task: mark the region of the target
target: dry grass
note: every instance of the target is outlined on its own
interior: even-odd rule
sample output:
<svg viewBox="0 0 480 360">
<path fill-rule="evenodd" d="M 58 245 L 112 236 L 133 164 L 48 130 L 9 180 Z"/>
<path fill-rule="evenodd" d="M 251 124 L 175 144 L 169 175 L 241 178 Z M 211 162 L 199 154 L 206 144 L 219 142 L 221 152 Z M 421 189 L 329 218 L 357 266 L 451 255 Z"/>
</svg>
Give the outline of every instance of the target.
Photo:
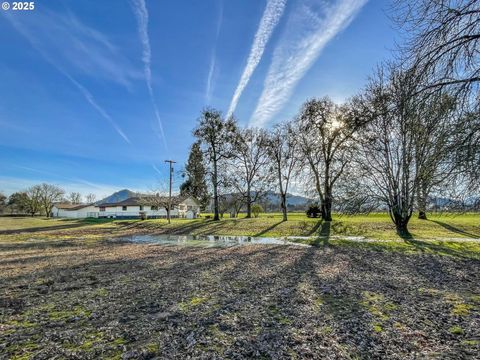
<svg viewBox="0 0 480 360">
<path fill-rule="evenodd" d="M 379 358 L 406 359 L 435 357 L 458 358 L 475 357 L 479 350 L 479 331 L 480 279 L 478 260 L 426 255 L 373 251 L 369 248 L 330 246 L 323 248 L 302 248 L 282 246 L 248 246 L 224 249 L 209 249 L 130 244 L 107 241 L 88 243 L 84 241 L 27 241 L 2 245 L 0 249 L 0 358 L 19 359 L 80 358 L 90 359 L 205 358 Z"/>
</svg>

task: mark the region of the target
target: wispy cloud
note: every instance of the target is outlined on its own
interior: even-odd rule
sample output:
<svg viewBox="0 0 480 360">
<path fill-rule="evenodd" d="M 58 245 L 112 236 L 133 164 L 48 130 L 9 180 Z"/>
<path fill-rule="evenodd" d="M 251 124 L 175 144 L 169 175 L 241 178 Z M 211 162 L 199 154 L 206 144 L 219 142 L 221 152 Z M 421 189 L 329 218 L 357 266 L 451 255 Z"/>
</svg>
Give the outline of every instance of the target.
<svg viewBox="0 0 480 360">
<path fill-rule="evenodd" d="M 274 52 L 272 61 L 264 84 L 264 88 L 250 122 L 250 126 L 263 126 L 269 122 L 276 113 L 281 110 L 290 97 L 296 85 L 314 63 L 326 45 L 340 32 L 348 26 L 368 0 L 339 0 L 332 4 L 318 8 L 310 4 L 302 3 L 299 8 L 292 12 L 287 24 L 286 30 Z"/>
<path fill-rule="evenodd" d="M 42 9 L 36 9 L 34 16 L 24 16 L 10 12 L 2 12 L 5 17 L 30 34 L 41 44 L 43 50 L 54 58 L 56 63 L 75 76 L 78 74 L 87 75 L 95 79 L 105 80 L 122 85 L 129 89 L 133 82 L 142 78 L 142 74 L 123 53 L 121 49 L 112 43 L 107 36 L 82 22 L 72 12 L 60 13 L 42 7 Z"/>
<path fill-rule="evenodd" d="M 145 0 L 131 0 L 132 7 L 137 21 L 140 40 L 143 48 L 142 59 L 144 66 L 144 73 L 147 87 L 154 111 L 160 137 L 163 142 L 165 147 L 167 147 L 163 126 L 157 104 L 154 95 L 152 83 L 151 60 L 151 49 L 148 31 L 149 14 L 146 5 Z"/>
<path fill-rule="evenodd" d="M 64 176 L 63 174 L 58 173 L 21 165 L 13 165 L 14 167 L 31 173 L 40 174 L 38 178 L 20 178 L 0 177 L 0 188 L 10 193 L 17 191 L 22 191 L 26 188 L 42 182 L 53 182 L 62 187 L 67 193 L 73 191 L 78 191 L 84 194 L 92 193 L 104 195 L 118 191 L 118 188 L 112 185 L 108 184 L 95 183 L 81 178 Z"/>
<path fill-rule="evenodd" d="M 228 116 L 232 115 L 235 110 L 239 100 L 253 73 L 260 61 L 264 52 L 266 46 L 270 38 L 284 11 L 287 0 L 268 0 L 265 10 L 262 17 L 251 48 L 247 63 L 235 92 L 231 101 L 227 115 Z"/>
<path fill-rule="evenodd" d="M 216 30 L 215 39 L 215 44 L 212 51 L 210 65 L 208 74 L 207 81 L 205 96 L 205 100 L 208 105 L 211 101 L 214 86 L 213 85 L 213 79 L 216 72 L 217 66 L 216 53 L 217 45 L 221 27 L 223 20 L 223 2 L 224 1 L 220 0 L 219 13 Z"/>
<path fill-rule="evenodd" d="M 82 94 L 88 103 L 106 120 L 107 120 L 116 131 L 127 143 L 131 143 L 128 137 L 120 127 L 113 119 L 104 108 L 100 106 L 90 91 L 71 76 L 54 58 L 57 59 L 55 54 L 50 55 L 48 47 L 36 35 L 28 25 L 19 22 L 17 17 L 7 16 L 7 17 L 18 32 L 27 39 L 32 46 L 43 58 L 43 59 L 49 63 L 67 78 Z M 92 29 L 85 27 L 75 20 L 76 26 L 81 26 L 84 32 L 86 32 L 97 38 L 101 39 L 104 43 L 106 40 L 98 33 Z M 110 43 L 106 42 L 104 46 L 112 46 Z"/>
</svg>

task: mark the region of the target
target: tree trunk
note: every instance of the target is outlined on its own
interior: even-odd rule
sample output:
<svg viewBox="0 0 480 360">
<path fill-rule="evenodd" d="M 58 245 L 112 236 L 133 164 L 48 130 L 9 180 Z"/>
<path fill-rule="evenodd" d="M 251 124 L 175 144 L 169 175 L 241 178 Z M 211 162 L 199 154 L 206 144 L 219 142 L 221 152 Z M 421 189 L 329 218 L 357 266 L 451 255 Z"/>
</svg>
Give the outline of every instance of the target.
<svg viewBox="0 0 480 360">
<path fill-rule="evenodd" d="M 219 210 L 218 189 L 218 183 L 217 179 L 218 177 L 217 162 L 218 161 L 214 160 L 213 178 L 213 182 L 214 202 L 214 216 L 213 220 L 215 221 L 219 221 L 220 219 L 219 214 Z"/>
<path fill-rule="evenodd" d="M 332 221 L 332 214 L 331 210 L 332 206 L 332 199 L 330 194 L 325 194 L 325 197 L 323 202 L 322 203 L 322 219 L 325 221 Z"/>
<path fill-rule="evenodd" d="M 322 204 L 322 219 L 325 221 L 332 221 L 331 211 L 332 205 L 332 189 L 330 183 L 330 163 L 326 161 L 325 171 L 324 194 L 324 198 Z"/>
<path fill-rule="evenodd" d="M 427 190 L 425 185 L 424 182 L 420 182 L 422 183 L 418 186 L 417 192 L 417 196 L 418 210 L 419 211 L 418 218 L 423 220 L 427 220 L 426 209 L 427 211 Z"/>
<path fill-rule="evenodd" d="M 408 236 L 409 233 L 408 228 L 407 226 L 408 222 L 403 221 L 399 221 L 395 224 L 396 226 L 396 230 L 399 235 L 403 237 L 406 236 Z"/>
<path fill-rule="evenodd" d="M 248 185 L 247 188 L 247 214 L 246 218 L 251 218 L 252 213 L 251 206 L 252 205 L 251 198 L 251 194 L 250 185 Z"/>
<path fill-rule="evenodd" d="M 283 215 L 283 221 L 287 221 L 288 220 L 287 213 L 286 198 L 286 194 L 282 192 L 280 195 L 281 199 L 281 207 Z"/>
<path fill-rule="evenodd" d="M 396 228 L 397 233 L 402 237 L 404 238 L 408 238 L 411 236 L 408 230 L 408 223 L 410 219 L 411 215 L 406 216 L 396 212 L 394 212 L 392 217 L 394 221 Z"/>
</svg>

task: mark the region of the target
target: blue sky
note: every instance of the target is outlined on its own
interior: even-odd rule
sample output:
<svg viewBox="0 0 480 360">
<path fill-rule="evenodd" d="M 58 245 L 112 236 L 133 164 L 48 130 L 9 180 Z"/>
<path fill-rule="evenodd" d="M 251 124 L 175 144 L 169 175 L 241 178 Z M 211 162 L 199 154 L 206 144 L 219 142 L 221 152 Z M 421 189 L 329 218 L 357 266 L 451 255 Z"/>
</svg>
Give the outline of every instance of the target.
<svg viewBox="0 0 480 360">
<path fill-rule="evenodd" d="M 360 91 L 376 64 L 390 57 L 396 35 L 386 14 L 390 2 L 384 0 L 178 0 L 174 1 L 132 0 L 99 1 L 95 0 L 46 0 L 36 2 L 34 11 L 0 11 L 0 74 L 0 190 L 8 194 L 39 182 L 56 183 L 68 191 L 93 192 L 99 197 L 124 188 L 142 191 L 165 187 L 168 171 L 165 159 L 175 159 L 177 170 L 183 166 L 193 139 L 191 133 L 202 108 L 209 105 L 228 113 L 233 112 L 242 125 L 269 127 L 279 121 L 291 118 L 307 98 L 329 95 L 338 103 Z M 176 173 L 175 186 L 183 180 Z"/>
</svg>

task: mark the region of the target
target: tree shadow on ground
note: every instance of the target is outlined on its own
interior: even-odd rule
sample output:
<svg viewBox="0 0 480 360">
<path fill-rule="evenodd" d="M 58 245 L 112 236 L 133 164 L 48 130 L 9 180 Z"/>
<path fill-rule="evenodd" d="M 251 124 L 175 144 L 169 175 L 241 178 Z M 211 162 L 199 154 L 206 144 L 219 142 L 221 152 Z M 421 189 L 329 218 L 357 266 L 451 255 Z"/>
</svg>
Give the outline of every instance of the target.
<svg viewBox="0 0 480 360">
<path fill-rule="evenodd" d="M 480 238 L 480 235 L 471 233 L 463 230 L 459 228 L 443 222 L 436 220 L 430 220 L 428 221 L 433 222 L 454 233 L 470 237 L 475 238 Z"/>
<path fill-rule="evenodd" d="M 200 220 L 192 222 L 179 223 L 175 223 L 175 227 L 169 227 L 167 223 L 136 222 L 123 224 L 121 229 L 144 230 L 151 234 L 193 235 L 213 235 L 222 234 L 226 235 L 231 232 L 233 227 L 240 225 L 245 221 L 249 221 L 250 219 L 237 219 L 228 219 L 216 221 L 212 220 Z M 280 221 L 271 225 L 265 225 L 265 228 L 255 229 L 243 228 L 244 232 L 249 233 L 253 230 L 257 230 L 256 234 L 248 235 L 251 236 L 260 237 L 273 230 L 284 222 Z"/>
<path fill-rule="evenodd" d="M 414 240 L 414 237 L 412 233 L 407 229 L 403 231 L 396 230 L 398 231 L 396 232 L 399 237 L 406 241 L 413 240 Z"/>
<path fill-rule="evenodd" d="M 403 232 L 396 231 L 397 233 L 405 242 L 405 243 L 410 245 L 416 250 L 422 252 L 426 252 L 435 254 L 440 255 L 447 255 L 459 258 L 472 259 L 478 258 L 478 252 L 471 251 L 463 247 L 457 249 L 437 243 L 430 241 L 416 240 L 413 234 L 407 230 Z M 441 226 L 450 226 L 450 225 L 442 223 Z"/>
<path fill-rule="evenodd" d="M 331 232 L 331 222 L 329 221 L 319 221 L 316 227 L 317 229 L 317 238 L 314 240 L 313 245 L 316 246 L 328 246 Z"/>
<path fill-rule="evenodd" d="M 447 255 L 458 258 L 469 259 L 478 259 L 479 257 L 478 252 L 468 250 L 463 247 L 457 249 L 428 241 L 416 240 L 412 238 L 410 239 L 405 239 L 406 243 L 414 247 L 416 251 L 431 253 L 438 255 Z"/>
<path fill-rule="evenodd" d="M 315 225 L 307 234 L 307 236 L 311 236 L 316 233 L 322 224 L 322 220 L 319 220 Z"/>
<path fill-rule="evenodd" d="M 399 335 L 393 324 L 398 311 L 392 308 L 393 320 L 379 318 L 378 311 L 365 304 L 364 291 L 399 305 L 398 315 L 404 316 L 399 321 L 409 320 L 408 313 L 400 313 L 402 307 L 408 308 L 416 304 L 416 291 L 400 291 L 403 280 L 408 284 L 422 274 L 432 276 L 416 283 L 426 288 L 439 289 L 438 272 L 446 273 L 444 286 L 456 286 L 465 275 L 442 267 L 431 268 L 431 257 L 422 258 L 422 267 L 416 267 L 419 261 L 400 255 L 371 253 L 367 251 L 333 246 L 327 249 L 274 246 L 254 246 L 232 249 L 199 249 L 140 245 L 127 247 L 122 251 L 122 244 L 113 243 L 110 247 L 101 247 L 72 261 L 61 257 L 49 267 L 26 273 L 20 278 L 9 277 L 6 288 L 13 295 L 6 300 L 13 304 L 20 299 L 29 299 L 23 309 L 34 317 L 43 331 L 39 336 L 40 350 L 50 347 L 50 356 L 67 357 L 69 349 L 59 340 L 89 334 L 86 338 L 92 344 L 91 348 L 77 348 L 79 357 L 98 357 L 115 354 L 115 339 L 121 339 L 117 352 L 129 350 L 141 353 L 147 343 L 157 344 L 155 352 L 161 351 L 164 358 L 190 357 L 195 358 L 291 358 L 295 356 L 301 358 L 375 358 L 386 357 Z M 85 312 L 73 315 L 81 320 L 81 330 L 77 321 L 65 321 L 60 332 L 53 316 L 72 310 L 72 302 Z M 420 306 L 421 315 L 434 322 L 426 335 L 444 343 L 443 333 L 434 330 L 443 318 L 424 312 L 430 307 Z M 18 327 L 16 335 L 9 334 L 9 343 L 19 345 L 30 333 L 32 328 Z M 465 262 L 465 270 L 472 280 L 466 283 L 475 290 L 478 276 L 474 262 Z M 401 343 L 395 358 L 405 358 L 418 350 Z M 105 329 L 109 338 L 92 338 L 99 328 Z M 323 233 L 328 235 L 330 224 L 325 223 Z M 41 308 L 46 304 L 54 304 L 52 309 Z M 451 260 L 435 259 L 447 265 Z M 380 332 L 372 327 L 379 322 Z"/>
<path fill-rule="evenodd" d="M 82 243 L 72 239 L 73 240 L 54 240 L 28 241 L 12 242 L 0 243 L 0 252 L 15 251 L 38 250 L 42 249 L 57 248 L 57 249 L 64 248 L 78 248 L 82 246 Z M 91 244 L 93 246 L 107 243 L 108 240 L 97 240 L 95 244 Z"/>
<path fill-rule="evenodd" d="M 4 230 L 0 230 L 0 235 L 8 235 L 24 233 L 29 233 L 46 231 L 61 230 L 80 227 L 85 226 L 85 223 L 81 222 L 77 222 L 77 223 L 62 225 L 52 226 L 47 226 L 35 227 L 18 229 Z"/>
<path fill-rule="evenodd" d="M 276 223 L 271 225 L 270 227 L 264 229 L 260 232 L 254 235 L 256 237 L 260 237 L 267 233 L 268 232 L 274 229 L 279 225 L 283 223 L 283 221 L 280 221 Z"/>
</svg>

